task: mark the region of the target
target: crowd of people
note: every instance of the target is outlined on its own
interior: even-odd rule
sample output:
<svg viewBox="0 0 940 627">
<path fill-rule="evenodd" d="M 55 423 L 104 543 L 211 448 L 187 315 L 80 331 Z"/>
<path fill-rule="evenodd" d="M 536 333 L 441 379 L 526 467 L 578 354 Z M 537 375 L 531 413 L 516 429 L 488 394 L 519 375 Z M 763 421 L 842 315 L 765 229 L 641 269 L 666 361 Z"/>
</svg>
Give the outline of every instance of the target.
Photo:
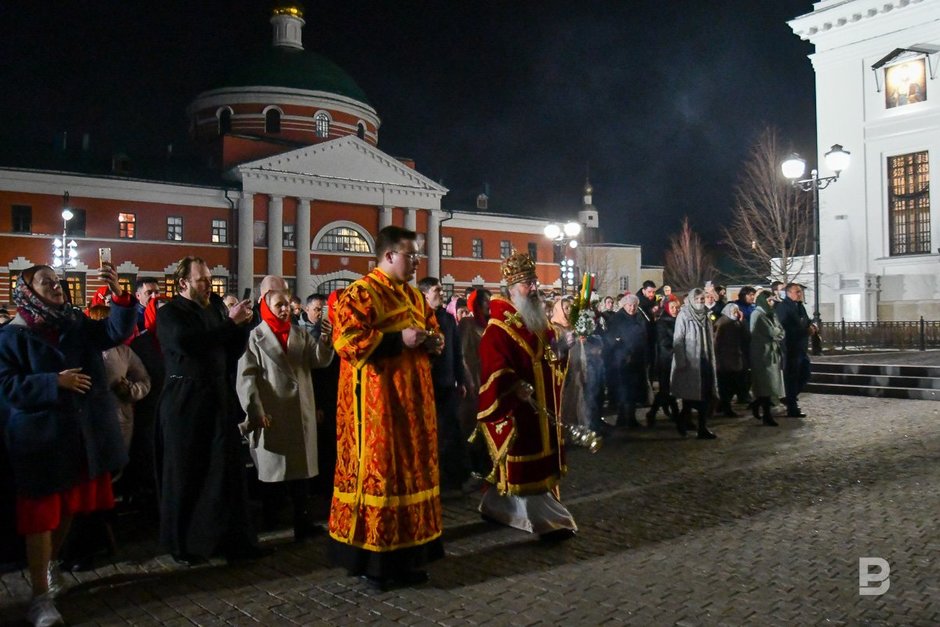
<svg viewBox="0 0 940 627">
<path fill-rule="evenodd" d="M 301 299 L 291 294 L 283 277 L 265 276 L 254 300 L 213 294 L 211 270 L 201 258 L 184 257 L 175 269 L 176 295 L 164 298 L 155 279 L 140 278 L 133 294 L 122 290 L 113 266 L 101 264 L 103 287 L 85 312 L 72 306 L 53 267 L 38 265 L 21 272 L 14 291 L 15 315 L 0 328 L 0 407 L 3 522 L 20 534 L 33 594 L 27 617 L 36 626 L 62 623 L 54 598 L 64 590 L 61 568 L 90 568 L 91 555 L 77 546 L 63 565 L 71 528 L 103 526 L 114 550 L 111 512 L 117 503 L 155 517 L 162 547 L 183 567 L 219 556 L 231 562 L 262 557 L 273 550 L 258 541 L 259 517 L 252 514 L 249 485 L 260 484 L 263 524 L 275 524 L 280 494 L 289 498 L 296 542 L 327 535 L 334 562 L 382 589 L 427 581 L 427 563 L 443 557 L 441 492 L 482 492 L 479 510 L 485 520 L 538 535 L 545 542 L 564 541 L 578 532 L 573 515 L 560 501 L 558 485 L 566 471 L 565 429 L 576 423 L 601 438 L 617 428 L 638 429 L 637 408 L 647 407 L 646 424 L 652 428 L 661 409 L 685 436 L 695 411 L 699 439 L 715 438 L 707 423 L 714 410 L 732 417 L 734 397 L 766 425 L 776 425 L 770 408 L 782 398 L 789 416 L 801 416 L 798 393 L 808 378 L 807 340 L 812 330 L 797 283 L 765 291 L 746 286 L 730 304 L 719 287 L 693 288 L 684 299 L 647 281 L 641 290 L 589 303 L 540 293 L 534 260 L 516 251 L 501 264 L 502 293 L 475 287 L 447 302 L 438 277 L 424 277 L 413 286 L 420 260 L 416 232 L 392 226 L 377 233 L 375 269 L 346 288 Z M 330 503 L 327 527 L 319 526 L 309 504 L 317 494 Z M 15 561 L 8 549 L 0 561 Z"/>
</svg>

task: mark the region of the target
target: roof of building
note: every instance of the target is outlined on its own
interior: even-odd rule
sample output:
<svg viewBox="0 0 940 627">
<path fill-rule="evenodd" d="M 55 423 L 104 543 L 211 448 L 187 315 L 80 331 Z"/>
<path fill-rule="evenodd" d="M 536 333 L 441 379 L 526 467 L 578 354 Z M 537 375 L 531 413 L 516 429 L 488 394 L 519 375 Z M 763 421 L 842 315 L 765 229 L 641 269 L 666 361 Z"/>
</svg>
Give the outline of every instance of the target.
<svg viewBox="0 0 940 627">
<path fill-rule="evenodd" d="M 344 70 L 328 59 L 314 52 L 280 47 L 271 47 L 262 51 L 230 74 L 218 87 L 281 87 L 331 93 L 347 97 L 371 106 L 364 92 L 354 80 Z"/>
</svg>

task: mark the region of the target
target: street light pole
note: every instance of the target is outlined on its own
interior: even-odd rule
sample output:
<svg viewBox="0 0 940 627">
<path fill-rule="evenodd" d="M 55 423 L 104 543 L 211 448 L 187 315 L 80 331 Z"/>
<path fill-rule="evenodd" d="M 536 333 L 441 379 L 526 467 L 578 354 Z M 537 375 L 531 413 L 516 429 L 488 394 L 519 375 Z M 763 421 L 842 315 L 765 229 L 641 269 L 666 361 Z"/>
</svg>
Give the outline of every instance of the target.
<svg viewBox="0 0 940 627">
<path fill-rule="evenodd" d="M 569 283 L 575 291 L 577 283 L 574 276 L 574 261 L 568 258 L 566 254 L 561 254 L 566 248 L 576 249 L 578 245 L 577 237 L 581 231 L 581 225 L 573 220 L 563 224 L 550 223 L 544 227 L 544 235 L 553 242 L 553 249 L 557 246 L 559 250 L 559 260 L 561 275 L 561 286 L 563 295 Z"/>
<path fill-rule="evenodd" d="M 792 181 L 792 185 L 805 192 L 809 191 L 813 192 L 813 222 L 814 302 L 813 323 L 819 328 L 821 321 L 819 301 L 820 297 L 820 271 L 819 267 L 820 235 L 819 192 L 838 179 L 841 173 L 848 167 L 850 160 L 850 153 L 844 150 L 840 144 L 834 144 L 824 156 L 826 163 L 834 172 L 833 176 L 819 177 L 818 170 L 813 167 L 809 178 L 799 179 L 805 173 L 806 162 L 795 153 L 790 156 L 781 166 L 784 176 Z"/>
</svg>

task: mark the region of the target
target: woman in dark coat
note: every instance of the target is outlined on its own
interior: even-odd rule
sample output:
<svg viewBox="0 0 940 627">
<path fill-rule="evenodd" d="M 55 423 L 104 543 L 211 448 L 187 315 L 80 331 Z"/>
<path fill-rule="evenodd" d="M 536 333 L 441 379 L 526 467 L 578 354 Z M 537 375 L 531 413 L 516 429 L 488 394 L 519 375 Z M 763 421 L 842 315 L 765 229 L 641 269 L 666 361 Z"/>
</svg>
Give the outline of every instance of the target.
<svg viewBox="0 0 940 627">
<path fill-rule="evenodd" d="M 622 307 L 611 317 L 609 329 L 604 338 L 608 347 L 609 367 L 616 369 L 615 382 L 615 397 L 617 401 L 618 413 L 617 426 L 639 427 L 635 414 L 637 403 L 646 402 L 649 388 L 647 372 L 649 358 L 645 318 L 638 311 L 638 298 L 631 294 L 624 297 L 621 303 Z"/>
<path fill-rule="evenodd" d="M 743 315 L 736 303 L 728 303 L 723 308 L 715 324 L 715 348 L 719 404 L 719 408 L 726 417 L 737 417 L 731 406 L 732 397 L 739 386 L 739 382 L 743 377 L 745 369 L 748 331 L 743 322 Z"/>
<path fill-rule="evenodd" d="M 662 408 L 665 413 L 675 419 L 679 413 L 678 403 L 671 394 L 670 377 L 673 355 L 673 340 L 676 318 L 680 307 L 680 303 L 677 297 L 671 294 L 666 300 L 666 305 L 662 313 L 656 322 L 655 369 L 659 387 L 651 408 L 646 416 L 648 426 L 653 427 L 658 409 Z"/>
<path fill-rule="evenodd" d="M 63 619 L 54 606 L 53 597 L 61 588 L 56 560 L 74 514 L 110 508 L 114 505 L 110 474 L 124 466 L 127 459 L 116 414 L 106 382 L 101 352 L 121 343 L 132 334 L 137 319 L 130 294 L 122 293 L 116 273 L 109 265 L 101 270 L 101 276 L 114 295 L 109 319 L 93 322 L 68 304 L 54 269 L 44 265 L 27 268 L 19 277 L 13 295 L 18 310 L 14 321 L 0 329 L 0 416 L 17 494 L 17 529 L 25 537 L 33 597 L 28 613 L 31 622 L 50 624 Z"/>
</svg>

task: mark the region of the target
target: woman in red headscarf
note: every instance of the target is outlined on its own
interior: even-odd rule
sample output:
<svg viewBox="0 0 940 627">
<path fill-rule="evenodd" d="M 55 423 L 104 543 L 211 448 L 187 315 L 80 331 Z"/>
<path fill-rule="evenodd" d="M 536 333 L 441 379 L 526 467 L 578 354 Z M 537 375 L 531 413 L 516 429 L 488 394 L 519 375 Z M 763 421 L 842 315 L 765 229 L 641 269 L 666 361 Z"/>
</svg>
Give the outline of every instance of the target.
<svg viewBox="0 0 940 627">
<path fill-rule="evenodd" d="M 312 370 L 329 365 L 334 356 L 330 335 L 322 332 L 319 341 L 291 321 L 291 297 L 286 291 L 267 291 L 259 303 L 262 322 L 249 335 L 247 348 L 238 363 L 237 389 L 240 402 L 247 415 L 243 430 L 250 433 L 250 449 L 258 474 L 258 479 L 263 482 L 286 482 L 294 509 L 294 537 L 298 542 L 317 532 L 310 518 L 307 500 L 307 480 L 318 475 L 316 409 Z"/>
</svg>

